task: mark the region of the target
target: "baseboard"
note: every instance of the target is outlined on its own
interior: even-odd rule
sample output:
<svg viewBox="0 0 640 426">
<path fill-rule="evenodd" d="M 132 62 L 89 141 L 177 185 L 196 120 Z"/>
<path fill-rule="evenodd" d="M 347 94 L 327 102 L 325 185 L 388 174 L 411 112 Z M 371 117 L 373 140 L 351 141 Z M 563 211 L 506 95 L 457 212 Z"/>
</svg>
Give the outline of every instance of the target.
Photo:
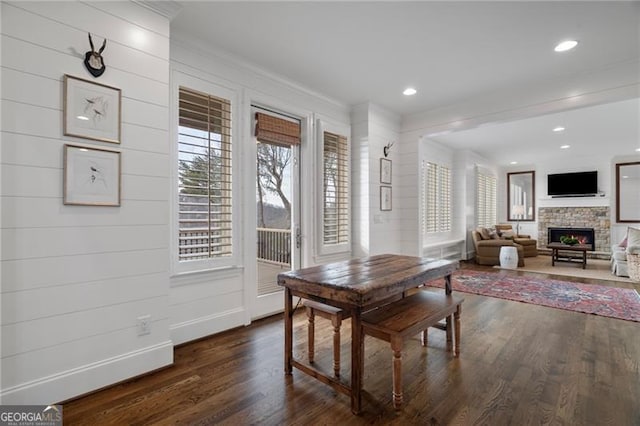
<svg viewBox="0 0 640 426">
<path fill-rule="evenodd" d="M 217 333 L 233 328 L 245 325 L 246 313 L 243 307 L 234 309 L 177 324 L 170 326 L 170 332 L 171 338 L 175 345 L 181 344 Z"/>
<path fill-rule="evenodd" d="M 66 400 L 163 367 L 173 363 L 173 342 L 167 341 L 161 343 L 97 362 L 3 390 L 0 396 L 0 401 L 5 405 L 32 404 L 51 404 Z"/>
</svg>

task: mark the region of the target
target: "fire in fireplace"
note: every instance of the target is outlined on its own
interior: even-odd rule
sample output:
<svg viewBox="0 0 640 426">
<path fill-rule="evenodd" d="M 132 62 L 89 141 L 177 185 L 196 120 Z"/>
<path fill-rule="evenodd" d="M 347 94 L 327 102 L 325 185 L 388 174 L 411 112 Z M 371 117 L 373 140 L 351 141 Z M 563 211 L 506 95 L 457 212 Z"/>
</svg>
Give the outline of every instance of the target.
<svg viewBox="0 0 640 426">
<path fill-rule="evenodd" d="M 572 228 L 550 227 L 548 229 L 548 243 L 557 242 L 561 242 L 561 237 L 571 237 L 576 238 L 579 242 L 579 244 L 589 245 L 591 246 L 590 250 L 593 251 L 595 246 L 595 233 L 593 228 Z"/>
</svg>

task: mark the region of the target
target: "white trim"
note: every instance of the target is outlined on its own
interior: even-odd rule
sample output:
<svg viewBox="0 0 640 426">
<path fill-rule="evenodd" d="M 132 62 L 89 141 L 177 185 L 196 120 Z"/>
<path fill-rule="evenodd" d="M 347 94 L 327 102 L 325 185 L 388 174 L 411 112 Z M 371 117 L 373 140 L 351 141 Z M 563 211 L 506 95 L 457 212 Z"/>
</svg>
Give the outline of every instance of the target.
<svg viewBox="0 0 640 426">
<path fill-rule="evenodd" d="M 237 308 L 175 324 L 170 326 L 170 333 L 173 343 L 177 345 L 197 339 L 208 336 L 237 327 L 248 325 L 246 310 L 242 307 Z"/>
<path fill-rule="evenodd" d="M 2 390 L 0 397 L 3 404 L 52 404 L 143 374 L 173 364 L 173 342 L 169 340 L 161 343 L 69 370 Z"/>
</svg>

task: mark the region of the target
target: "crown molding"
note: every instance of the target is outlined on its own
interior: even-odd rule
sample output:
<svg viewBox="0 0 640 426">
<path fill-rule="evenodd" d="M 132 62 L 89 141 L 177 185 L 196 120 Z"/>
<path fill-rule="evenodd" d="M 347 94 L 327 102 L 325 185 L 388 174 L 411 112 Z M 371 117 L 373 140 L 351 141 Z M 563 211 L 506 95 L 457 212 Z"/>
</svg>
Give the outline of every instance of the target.
<svg viewBox="0 0 640 426">
<path fill-rule="evenodd" d="M 170 21 L 174 18 L 180 13 L 183 8 L 184 7 L 177 2 L 172 0 L 155 1 L 147 0 L 132 0 L 133 2 L 153 11 L 169 19 Z"/>
</svg>

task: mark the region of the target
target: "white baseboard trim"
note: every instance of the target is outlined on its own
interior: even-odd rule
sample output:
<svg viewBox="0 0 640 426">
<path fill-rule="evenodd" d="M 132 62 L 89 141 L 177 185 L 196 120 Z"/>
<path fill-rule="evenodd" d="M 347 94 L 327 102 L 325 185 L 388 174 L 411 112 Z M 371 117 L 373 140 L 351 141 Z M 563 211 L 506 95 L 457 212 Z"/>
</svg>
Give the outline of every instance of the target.
<svg viewBox="0 0 640 426">
<path fill-rule="evenodd" d="M 173 364 L 173 342 L 166 341 L 161 343 L 97 362 L 16 386 L 2 390 L 0 394 L 0 400 L 2 404 L 14 405 L 23 404 L 42 404 L 47 405 L 61 402 L 157 369 Z"/>
<path fill-rule="evenodd" d="M 170 326 L 170 336 L 175 345 L 181 344 L 227 330 L 233 328 L 246 325 L 246 312 L 243 307 L 234 309 L 195 319 L 176 324 Z"/>
</svg>

